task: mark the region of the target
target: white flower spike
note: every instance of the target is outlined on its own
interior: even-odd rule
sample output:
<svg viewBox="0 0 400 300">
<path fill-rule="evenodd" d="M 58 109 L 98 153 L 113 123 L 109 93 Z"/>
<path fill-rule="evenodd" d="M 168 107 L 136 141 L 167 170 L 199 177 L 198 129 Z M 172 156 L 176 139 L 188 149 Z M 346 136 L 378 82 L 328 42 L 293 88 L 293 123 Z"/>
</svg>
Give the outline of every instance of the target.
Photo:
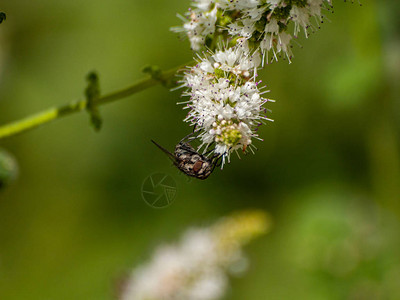
<svg viewBox="0 0 400 300">
<path fill-rule="evenodd" d="M 223 164 L 233 151 L 240 149 L 244 152 L 251 148 L 253 138 L 258 138 L 257 128 L 267 120 L 271 120 L 266 115 L 267 110 L 263 106 L 266 102 L 273 101 L 263 97 L 266 92 L 257 80 L 257 68 L 260 64 L 261 60 L 258 53 L 251 55 L 247 51 L 247 44 L 242 41 L 237 47 L 220 50 L 200 59 L 197 65 L 191 68 L 186 72 L 182 82 L 187 89 L 182 95 L 191 97 L 185 108 L 190 110 L 185 120 L 195 127 L 199 133 L 199 137 L 202 143 L 200 148 L 204 146 L 204 153 L 215 142 L 214 153 L 223 156 Z"/>
<path fill-rule="evenodd" d="M 121 300 L 216 300 L 222 298 L 228 286 L 228 273 L 234 274 L 233 270 L 245 271 L 247 264 L 241 248 L 251 239 L 267 232 L 270 228 L 270 220 L 264 212 L 255 210 L 242 212 L 230 216 L 209 227 L 190 229 L 186 232 L 180 242 L 174 245 L 161 246 L 157 249 L 150 262 L 134 270 L 123 291 Z"/>
</svg>

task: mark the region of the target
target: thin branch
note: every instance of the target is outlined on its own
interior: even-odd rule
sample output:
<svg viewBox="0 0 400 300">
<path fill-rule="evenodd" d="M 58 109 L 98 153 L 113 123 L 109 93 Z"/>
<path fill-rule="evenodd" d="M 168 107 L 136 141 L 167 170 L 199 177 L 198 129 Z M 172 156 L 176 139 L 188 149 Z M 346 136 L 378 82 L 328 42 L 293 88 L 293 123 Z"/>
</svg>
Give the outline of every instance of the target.
<svg viewBox="0 0 400 300">
<path fill-rule="evenodd" d="M 82 100 L 78 101 L 75 101 L 68 104 L 46 110 L 42 112 L 8 124 L 6 124 L 0 127 L 0 139 L 12 136 L 35 128 L 39 126 L 68 115 L 85 110 L 87 107 L 87 100 Z M 108 103 L 130 96 L 153 86 L 160 84 L 167 86 L 171 81 L 171 80 L 178 71 L 186 66 L 190 65 L 194 62 L 189 63 L 161 73 L 157 76 L 153 76 L 139 81 L 131 86 L 121 90 L 98 98 L 94 103 L 96 106 Z"/>
</svg>

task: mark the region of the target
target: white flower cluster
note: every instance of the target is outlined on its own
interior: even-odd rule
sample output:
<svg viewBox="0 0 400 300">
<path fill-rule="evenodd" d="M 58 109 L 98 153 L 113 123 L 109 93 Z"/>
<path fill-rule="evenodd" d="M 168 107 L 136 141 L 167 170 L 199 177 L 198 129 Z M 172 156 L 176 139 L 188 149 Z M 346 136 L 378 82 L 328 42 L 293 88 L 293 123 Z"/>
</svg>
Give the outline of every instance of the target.
<svg viewBox="0 0 400 300">
<path fill-rule="evenodd" d="M 149 264 L 135 270 L 124 294 L 121 300 L 143 300 L 152 299 L 157 300 L 172 299 L 190 299 L 194 300 L 219 299 L 223 294 L 227 285 L 227 279 L 223 271 L 218 264 L 218 256 L 215 247 L 215 243 L 209 231 L 200 229 L 196 230 L 192 229 L 186 233 L 179 245 L 175 246 L 163 246 L 158 249 Z"/>
<path fill-rule="evenodd" d="M 209 1 L 200 1 L 197 4 L 197 9 L 190 10 L 189 17 L 188 21 L 180 16 L 185 22 L 183 27 L 176 27 L 172 28 L 173 31 L 178 32 L 185 32 L 187 35 L 191 44 L 192 50 L 196 51 L 200 50 L 202 46 L 206 43 L 206 37 L 210 35 L 214 34 L 217 17 L 217 7 L 207 11 L 205 9 L 206 5 L 202 4 L 206 2 L 208 8 Z"/>
<path fill-rule="evenodd" d="M 323 17 L 322 13 L 322 9 L 328 9 L 331 5 L 331 0 L 194 0 L 194 9 L 190 9 L 187 18 L 183 18 L 184 22 L 183 28 L 174 28 L 173 31 L 180 31 L 186 33 L 191 43 L 193 50 L 198 51 L 203 46 L 210 47 L 216 32 L 223 34 L 226 30 L 231 38 L 235 38 L 242 37 L 247 39 L 266 56 L 268 62 L 268 54 L 272 52 L 274 60 L 278 60 L 278 55 L 282 53 L 290 60 L 292 55 L 291 48 L 291 42 L 292 38 L 297 36 L 302 29 L 307 37 L 308 35 L 308 29 L 314 27 L 313 23 L 314 18 L 317 22 L 322 22 Z M 293 29 L 290 29 L 290 23 L 293 23 Z"/>
<path fill-rule="evenodd" d="M 268 101 L 272 101 L 261 96 L 268 91 L 262 91 L 257 80 L 257 68 L 261 61 L 258 51 L 251 56 L 245 41 L 234 47 L 212 53 L 199 60 L 198 64 L 193 67 L 186 73 L 182 82 L 189 89 L 182 95 L 191 97 L 186 106 L 190 110 L 185 120 L 196 127 L 202 143 L 200 147 L 205 146 L 205 152 L 211 144 L 215 142 L 215 153 L 229 158 L 230 153 L 238 149 L 245 151 L 252 142 L 252 138 L 259 138 L 255 130 L 266 120 L 270 120 L 264 115 L 267 111 L 262 105 Z"/>
<path fill-rule="evenodd" d="M 257 81 L 257 68 L 271 60 L 278 60 L 278 56 L 285 56 L 290 62 L 292 57 L 291 42 L 302 30 L 308 37 L 308 30 L 313 27 L 312 21 L 322 22 L 322 10 L 331 7 L 331 0 L 193 0 L 193 6 L 186 15 L 183 27 L 173 28 L 174 31 L 183 32 L 188 36 L 193 50 L 198 51 L 203 48 L 208 48 L 208 52 L 199 57 L 198 64 L 185 73 L 182 86 L 187 88 L 183 95 L 191 97 L 186 106 L 190 110 L 185 120 L 195 127 L 201 142 L 199 149 L 203 148 L 205 154 L 215 142 L 214 154 L 222 157 L 222 166 L 229 159 L 232 151 L 252 149 L 252 138 L 259 138 L 256 132 L 259 126 L 269 119 L 266 115 L 267 111 L 262 105 L 271 100 L 262 97 L 264 92 Z"/>
<path fill-rule="evenodd" d="M 234 266 L 241 271 L 246 267 L 246 261 L 242 253 L 241 248 L 248 240 L 267 231 L 269 226 L 267 217 L 263 212 L 257 211 L 243 212 L 235 216 L 228 217 L 215 225 L 208 228 L 198 229 L 191 229 L 186 232 L 179 244 L 160 247 L 155 253 L 150 263 L 136 269 L 127 283 L 122 295 L 122 300 L 206 300 L 221 299 L 228 285 L 227 271 Z"/>
</svg>

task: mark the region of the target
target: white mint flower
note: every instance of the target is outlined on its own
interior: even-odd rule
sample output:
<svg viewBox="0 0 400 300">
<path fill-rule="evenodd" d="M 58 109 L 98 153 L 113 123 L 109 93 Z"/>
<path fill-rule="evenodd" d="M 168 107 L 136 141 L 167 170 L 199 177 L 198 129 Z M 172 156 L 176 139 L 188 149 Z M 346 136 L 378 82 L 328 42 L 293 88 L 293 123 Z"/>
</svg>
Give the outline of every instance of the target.
<svg viewBox="0 0 400 300">
<path fill-rule="evenodd" d="M 222 298 L 228 286 L 228 272 L 238 264 L 243 266 L 244 257 L 241 249 L 249 240 L 266 232 L 271 226 L 266 214 L 260 211 L 246 211 L 223 219 L 214 225 L 206 228 L 189 229 L 184 235 L 180 242 L 174 245 L 162 246 L 157 249 L 150 262 L 134 270 L 123 291 L 121 300 L 213 300 Z"/>
<path fill-rule="evenodd" d="M 231 10 L 248 10 L 253 9 L 262 4 L 262 0 L 220 0 L 216 2 L 218 2 L 220 6 L 224 9 Z"/>
<path fill-rule="evenodd" d="M 228 33 L 232 36 L 238 36 L 243 37 L 247 39 L 251 38 L 256 28 L 255 27 L 256 23 L 250 18 L 247 18 L 240 21 L 241 22 L 236 22 L 232 24 L 228 25 Z"/>
<path fill-rule="evenodd" d="M 307 29 L 310 23 L 309 16 L 309 10 L 303 7 L 303 8 L 295 6 L 293 6 L 293 7 L 290 11 L 290 16 L 291 20 L 295 23 L 294 35 L 297 36 L 300 31 L 300 27 L 304 28 L 305 35 L 308 36 L 307 32 L 306 28 Z"/>
<path fill-rule="evenodd" d="M 202 143 L 200 148 L 204 146 L 204 153 L 215 142 L 214 153 L 223 157 L 223 163 L 228 158 L 232 152 L 241 149 L 244 153 L 252 144 L 252 138 L 259 138 L 256 129 L 267 120 L 271 120 L 265 116 L 266 110 L 263 106 L 266 102 L 272 101 L 262 97 L 265 92 L 259 86 L 260 82 L 256 82 L 257 68 L 261 62 L 258 52 L 252 55 L 247 52 L 247 42 L 240 41 L 236 47 L 218 51 L 200 59 L 197 65 L 187 71 L 182 81 L 187 90 L 183 95 L 191 97 L 186 106 L 189 112 L 185 120 L 194 126 Z"/>
<path fill-rule="evenodd" d="M 213 1 L 206 1 L 197 1 L 195 9 L 189 11 L 188 15 L 188 20 L 182 17 L 185 23 L 184 23 L 183 27 L 177 27 L 171 28 L 172 31 L 179 32 L 185 32 L 187 35 L 191 44 L 191 48 L 195 51 L 198 51 L 205 43 L 207 36 L 213 34 L 215 30 L 215 24 L 217 20 L 217 5 L 212 8 L 213 4 Z"/>
<path fill-rule="evenodd" d="M 214 0 L 194 0 L 196 1 L 192 1 L 194 6 L 200 10 L 202 11 L 206 11 L 210 9 L 215 2 Z"/>
<path fill-rule="evenodd" d="M 279 27 L 277 20 L 273 19 L 266 25 L 264 31 L 265 33 L 263 38 L 260 43 L 260 47 L 265 57 L 267 62 L 269 61 L 268 53 L 272 52 L 273 57 L 277 62 L 278 56 L 281 52 L 285 54 L 289 61 L 292 55 L 290 47 L 290 43 L 292 36 L 285 32 L 280 32 Z"/>
<path fill-rule="evenodd" d="M 305 36 L 308 37 L 308 29 L 313 27 L 313 18 L 322 23 L 321 9 L 325 3 L 330 5 L 330 1 L 324 0 L 307 0 L 285 1 L 269 0 L 266 4 L 262 4 L 256 8 L 241 11 L 243 17 L 227 25 L 229 34 L 233 37 L 239 35 L 248 39 L 257 46 L 259 46 L 264 58 L 269 62 L 268 54 L 271 53 L 273 60 L 277 60 L 281 53 L 290 62 L 292 57 L 291 44 L 292 37 L 297 37 L 300 31 L 304 31 Z M 293 23 L 293 36 L 290 32 L 290 24 Z"/>
<path fill-rule="evenodd" d="M 291 46 L 291 41 L 293 37 L 297 37 L 300 31 L 303 31 L 306 37 L 308 37 L 310 28 L 314 30 L 314 22 L 322 22 L 322 7 L 331 6 L 331 0 L 216 0 L 212 1 L 200 0 L 196 0 L 193 5 L 195 7 L 187 14 L 187 18 L 182 28 L 174 28 L 175 31 L 185 32 L 191 43 L 193 50 L 198 51 L 204 46 L 209 46 L 213 45 L 212 40 L 220 36 L 224 37 L 224 31 L 228 32 L 230 39 L 243 38 L 247 39 L 251 43 L 252 51 L 260 50 L 268 62 L 268 55 L 272 53 L 272 59 L 277 60 L 281 55 L 287 58 L 290 63 L 292 55 Z"/>
</svg>

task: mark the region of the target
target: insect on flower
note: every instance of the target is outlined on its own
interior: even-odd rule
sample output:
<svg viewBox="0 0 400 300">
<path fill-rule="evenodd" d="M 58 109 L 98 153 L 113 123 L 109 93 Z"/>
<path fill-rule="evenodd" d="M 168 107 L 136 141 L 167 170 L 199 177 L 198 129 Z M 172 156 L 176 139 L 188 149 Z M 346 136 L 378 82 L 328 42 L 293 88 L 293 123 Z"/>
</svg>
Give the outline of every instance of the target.
<svg viewBox="0 0 400 300">
<path fill-rule="evenodd" d="M 180 171 L 189 176 L 199 179 L 203 180 L 209 177 L 209 176 L 214 170 L 219 161 L 220 155 L 215 155 L 211 157 L 208 157 L 197 152 L 189 143 L 188 138 L 191 134 L 184 138 L 176 145 L 174 154 L 173 154 L 151 139 L 151 141 L 167 155 L 173 163 Z"/>
</svg>

